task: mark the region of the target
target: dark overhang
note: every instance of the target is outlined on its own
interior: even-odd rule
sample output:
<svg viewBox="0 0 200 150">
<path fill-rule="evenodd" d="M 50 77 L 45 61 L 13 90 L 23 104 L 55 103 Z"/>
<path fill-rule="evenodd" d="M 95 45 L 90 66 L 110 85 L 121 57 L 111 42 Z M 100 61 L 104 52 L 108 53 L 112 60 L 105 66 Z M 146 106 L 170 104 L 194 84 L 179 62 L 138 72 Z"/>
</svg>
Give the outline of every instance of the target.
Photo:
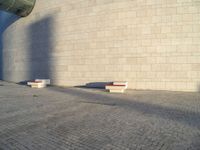
<svg viewBox="0 0 200 150">
<path fill-rule="evenodd" d="M 25 17 L 29 15 L 33 9 L 35 4 L 36 0 L 0 0 L 0 10 L 6 11 L 17 15 L 23 17 Z"/>
</svg>

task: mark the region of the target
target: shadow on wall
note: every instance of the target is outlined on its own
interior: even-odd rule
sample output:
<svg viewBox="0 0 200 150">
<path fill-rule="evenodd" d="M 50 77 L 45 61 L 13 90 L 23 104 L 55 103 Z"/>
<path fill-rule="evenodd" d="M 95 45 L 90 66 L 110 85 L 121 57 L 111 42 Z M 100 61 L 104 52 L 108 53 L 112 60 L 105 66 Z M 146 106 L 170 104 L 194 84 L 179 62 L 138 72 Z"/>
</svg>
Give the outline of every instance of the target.
<svg viewBox="0 0 200 150">
<path fill-rule="evenodd" d="M 54 17 L 52 16 L 48 16 L 44 18 L 43 18 L 36 22 L 30 25 L 29 30 L 28 28 L 30 42 L 28 51 L 29 50 L 28 54 L 31 55 L 27 58 L 29 58 L 27 66 L 29 67 L 28 70 L 28 78 L 30 78 L 26 80 L 32 80 L 38 78 L 51 78 L 51 74 L 52 66 L 51 64 L 53 60 L 52 59 L 52 53 L 54 45 L 53 44 L 54 39 L 53 38 L 54 29 L 53 25 Z"/>
<path fill-rule="evenodd" d="M 3 79 L 3 65 L 4 67 L 3 62 L 3 34 L 6 29 L 12 24 L 20 18 L 20 17 L 3 11 L 0 11 L 0 79 Z"/>
</svg>

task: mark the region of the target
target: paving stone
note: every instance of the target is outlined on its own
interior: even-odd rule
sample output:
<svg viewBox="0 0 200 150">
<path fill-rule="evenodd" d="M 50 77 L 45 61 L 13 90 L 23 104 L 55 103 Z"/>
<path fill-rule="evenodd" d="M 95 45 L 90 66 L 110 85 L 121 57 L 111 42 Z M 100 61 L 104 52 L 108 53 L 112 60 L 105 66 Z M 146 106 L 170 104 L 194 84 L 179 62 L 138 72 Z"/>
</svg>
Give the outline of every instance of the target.
<svg viewBox="0 0 200 150">
<path fill-rule="evenodd" d="M 0 81 L 4 86 L 0 86 L 0 150 L 56 150 L 122 150 L 180 150 L 200 150 L 200 93 L 184 92 L 152 91 L 139 91 L 129 90 L 124 94 L 111 94 L 101 90 L 95 89 L 49 87 L 45 89 L 32 89 L 28 87 Z M 37 94 L 37 98 L 32 96 Z"/>
</svg>

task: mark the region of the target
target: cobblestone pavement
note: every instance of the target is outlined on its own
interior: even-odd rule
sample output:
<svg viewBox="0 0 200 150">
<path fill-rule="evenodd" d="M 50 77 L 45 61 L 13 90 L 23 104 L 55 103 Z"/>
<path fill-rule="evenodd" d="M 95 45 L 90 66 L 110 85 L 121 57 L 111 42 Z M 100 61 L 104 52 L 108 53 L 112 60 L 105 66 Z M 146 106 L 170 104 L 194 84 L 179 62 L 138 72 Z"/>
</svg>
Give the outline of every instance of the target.
<svg viewBox="0 0 200 150">
<path fill-rule="evenodd" d="M 131 90 L 124 94 L 110 94 L 101 90 L 74 88 L 67 88 L 51 87 L 43 89 L 32 89 L 28 87 L 5 82 L 0 82 L 0 150 L 82 150 L 101 150 L 167 150 L 200 150 L 200 93 L 175 92 L 161 91 L 137 91 Z"/>
</svg>

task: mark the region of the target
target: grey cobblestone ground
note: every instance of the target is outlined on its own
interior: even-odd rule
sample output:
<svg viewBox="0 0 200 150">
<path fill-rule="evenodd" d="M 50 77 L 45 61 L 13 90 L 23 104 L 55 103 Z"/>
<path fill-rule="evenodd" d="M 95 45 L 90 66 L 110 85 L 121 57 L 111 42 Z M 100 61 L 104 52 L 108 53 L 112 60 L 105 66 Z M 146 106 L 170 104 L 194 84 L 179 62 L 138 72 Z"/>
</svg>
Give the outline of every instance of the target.
<svg viewBox="0 0 200 150">
<path fill-rule="evenodd" d="M 98 90 L 74 88 L 65 88 L 52 87 L 40 90 L 0 81 L 0 150 L 78 150 L 112 150 L 200 150 L 200 93 L 169 92 L 165 91 L 129 91 L 125 94 L 111 94 Z"/>
</svg>

